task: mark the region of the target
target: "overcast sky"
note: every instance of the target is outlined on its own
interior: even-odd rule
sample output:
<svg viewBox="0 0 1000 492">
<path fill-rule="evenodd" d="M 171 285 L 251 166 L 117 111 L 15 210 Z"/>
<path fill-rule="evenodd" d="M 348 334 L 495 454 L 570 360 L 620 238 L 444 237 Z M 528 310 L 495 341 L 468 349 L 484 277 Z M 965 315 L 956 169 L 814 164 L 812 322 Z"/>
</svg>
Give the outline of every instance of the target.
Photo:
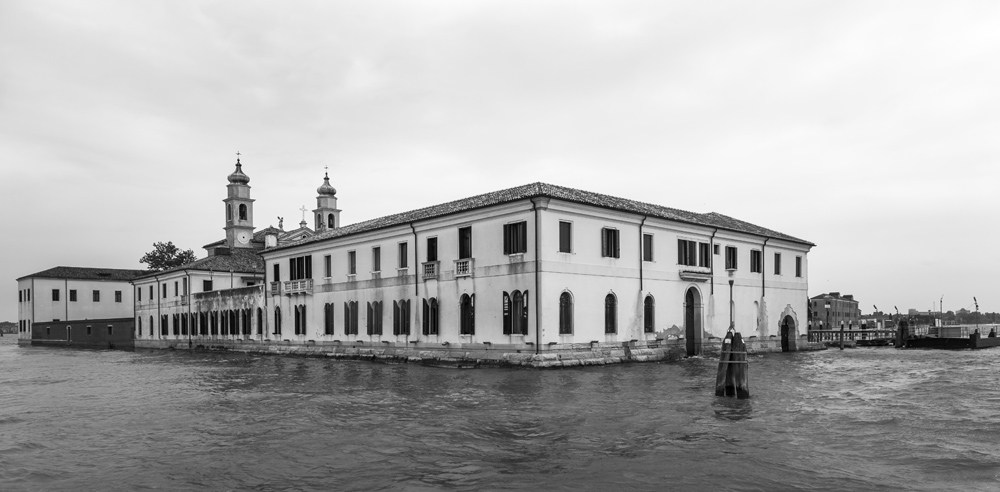
<svg viewBox="0 0 1000 492">
<path fill-rule="evenodd" d="M 809 269 L 810 296 L 833 290 L 856 295 L 863 311 L 935 307 L 943 294 L 945 310 L 972 309 L 975 295 L 982 311 L 1000 311 L 1000 227 L 1000 2 L 838 1 L 734 2 L 355 1 L 84 1 L 0 0 L 0 259 L 0 320 L 16 320 L 16 278 L 58 265 L 133 268 L 155 241 L 169 241 L 204 257 L 203 245 L 222 238 L 226 179 L 239 151 L 253 190 L 256 226 L 299 223 L 302 205 L 312 210 L 327 165 L 346 224 L 538 180 L 692 211 L 718 212 L 814 242 Z"/>
</svg>

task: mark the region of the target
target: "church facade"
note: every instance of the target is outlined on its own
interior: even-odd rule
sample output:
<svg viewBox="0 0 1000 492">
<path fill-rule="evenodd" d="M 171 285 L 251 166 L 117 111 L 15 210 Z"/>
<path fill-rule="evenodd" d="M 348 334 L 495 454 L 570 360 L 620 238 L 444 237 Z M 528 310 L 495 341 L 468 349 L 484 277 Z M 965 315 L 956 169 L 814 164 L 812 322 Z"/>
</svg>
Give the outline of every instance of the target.
<svg viewBox="0 0 1000 492">
<path fill-rule="evenodd" d="M 136 346 L 160 347 L 186 341 L 188 345 L 243 344 L 289 347 L 375 347 L 401 353 L 416 353 L 423 349 L 541 353 L 597 347 L 650 346 L 671 341 L 688 354 L 699 354 L 704 343 L 723 336 L 730 326 L 759 341 L 772 339 L 779 350 L 796 350 L 806 325 L 809 242 L 716 213 L 700 214 L 544 183 L 530 184 L 345 226 L 341 225 L 336 193 L 327 176 L 318 190 L 313 231 L 290 240 L 274 228 L 255 232 L 248 179 L 238 163 L 227 188 L 225 240 L 208 245 L 209 256 L 186 266 L 136 279 Z"/>
</svg>

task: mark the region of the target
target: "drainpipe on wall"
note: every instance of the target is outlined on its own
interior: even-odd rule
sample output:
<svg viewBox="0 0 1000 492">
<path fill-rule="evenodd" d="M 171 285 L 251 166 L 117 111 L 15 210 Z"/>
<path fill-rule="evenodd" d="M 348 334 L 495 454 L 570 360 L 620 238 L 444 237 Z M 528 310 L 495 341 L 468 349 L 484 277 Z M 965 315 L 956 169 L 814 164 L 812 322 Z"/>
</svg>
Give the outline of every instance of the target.
<svg viewBox="0 0 1000 492">
<path fill-rule="evenodd" d="M 712 281 L 710 283 L 710 295 L 714 295 L 714 267 L 715 263 L 714 258 L 714 245 L 715 247 L 714 239 L 719 228 L 715 228 L 711 237 L 710 242 L 710 259 L 711 257 L 710 266 L 710 276 L 712 277 Z"/>
<path fill-rule="evenodd" d="M 411 229 L 414 239 L 414 251 L 413 260 L 414 266 L 415 296 L 419 299 L 419 279 L 418 240 L 415 228 L 412 222 L 409 225 Z"/>
<path fill-rule="evenodd" d="M 160 300 L 162 296 L 161 289 L 162 288 L 159 281 L 158 276 L 154 275 L 154 280 L 156 281 L 157 287 L 155 295 L 157 300 L 157 317 L 156 321 L 159 328 L 157 331 L 157 337 L 162 339 L 163 327 L 158 325 L 163 322 L 162 321 L 160 306 Z"/>
<path fill-rule="evenodd" d="M 646 220 L 648 216 L 643 216 L 639 229 L 639 255 L 640 289 L 640 295 L 643 291 L 643 263 L 644 259 L 643 254 L 643 227 Z"/>
<path fill-rule="evenodd" d="M 65 308 L 65 321 L 70 319 L 68 315 L 69 297 L 68 283 L 68 279 L 64 279 L 64 294 L 65 298 L 64 302 Z"/>
<path fill-rule="evenodd" d="M 536 354 L 540 354 L 541 332 L 541 321 L 540 304 L 539 300 L 541 296 L 540 287 L 540 240 L 539 233 L 540 229 L 539 220 L 539 212 L 536 200 L 532 199 L 532 209 L 534 213 L 535 239 L 535 288 L 536 292 L 535 297 L 536 335 L 536 340 L 535 344 Z"/>
<path fill-rule="evenodd" d="M 762 298 L 765 297 L 766 289 L 766 259 L 765 250 L 767 242 L 770 239 L 766 237 L 762 246 L 762 272 L 761 270 L 762 278 Z"/>
<path fill-rule="evenodd" d="M 189 342 L 189 348 L 191 348 L 193 344 L 192 343 L 194 324 L 191 315 L 191 291 L 190 276 L 189 271 L 185 269 L 184 271 L 185 275 L 185 295 L 187 296 L 188 302 L 187 322 Z"/>
</svg>

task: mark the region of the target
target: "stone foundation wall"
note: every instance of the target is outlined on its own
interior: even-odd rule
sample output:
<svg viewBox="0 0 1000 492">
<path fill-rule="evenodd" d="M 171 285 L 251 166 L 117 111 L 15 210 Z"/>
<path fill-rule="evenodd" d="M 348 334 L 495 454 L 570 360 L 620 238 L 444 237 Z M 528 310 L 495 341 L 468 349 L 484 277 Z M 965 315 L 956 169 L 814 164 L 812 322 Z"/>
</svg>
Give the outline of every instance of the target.
<svg viewBox="0 0 1000 492">
<path fill-rule="evenodd" d="M 409 346 L 352 342 L 321 342 L 265 341 L 230 339 L 193 339 L 189 340 L 135 340 L 135 349 L 230 351 L 252 354 L 268 354 L 325 357 L 349 360 L 366 360 L 397 363 L 421 363 L 425 365 L 460 368 L 484 367 L 523 367 L 546 368 L 588 366 L 635 362 L 675 361 L 686 357 L 684 340 L 644 341 L 612 343 L 563 344 L 548 345 L 538 352 L 531 346 L 488 345 L 484 344 L 450 345 L 422 343 Z M 780 341 L 771 340 L 759 341 L 746 341 L 748 353 L 781 352 Z M 718 357 L 721 349 L 721 339 L 712 338 L 702 343 L 703 357 Z M 808 343 L 803 339 L 796 343 L 798 350 L 824 350 L 824 345 L 817 343 Z"/>
</svg>

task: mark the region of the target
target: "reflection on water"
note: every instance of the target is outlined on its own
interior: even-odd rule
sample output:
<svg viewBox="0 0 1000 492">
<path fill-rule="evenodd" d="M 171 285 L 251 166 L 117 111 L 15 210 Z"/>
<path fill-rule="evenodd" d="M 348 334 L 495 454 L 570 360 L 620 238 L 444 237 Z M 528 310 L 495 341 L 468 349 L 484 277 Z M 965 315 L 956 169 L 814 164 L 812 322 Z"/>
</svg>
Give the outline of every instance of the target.
<svg viewBox="0 0 1000 492">
<path fill-rule="evenodd" d="M 715 360 L 697 357 L 667 364 L 640 364 L 559 370 L 460 370 L 288 357 L 176 352 L 101 352 L 16 347 L 4 339 L 0 352 L 0 490 L 140 489 L 379 490 L 611 490 L 997 490 L 1000 469 L 997 352 L 915 352 L 881 348 L 751 357 L 751 400 L 714 397 Z"/>
</svg>

